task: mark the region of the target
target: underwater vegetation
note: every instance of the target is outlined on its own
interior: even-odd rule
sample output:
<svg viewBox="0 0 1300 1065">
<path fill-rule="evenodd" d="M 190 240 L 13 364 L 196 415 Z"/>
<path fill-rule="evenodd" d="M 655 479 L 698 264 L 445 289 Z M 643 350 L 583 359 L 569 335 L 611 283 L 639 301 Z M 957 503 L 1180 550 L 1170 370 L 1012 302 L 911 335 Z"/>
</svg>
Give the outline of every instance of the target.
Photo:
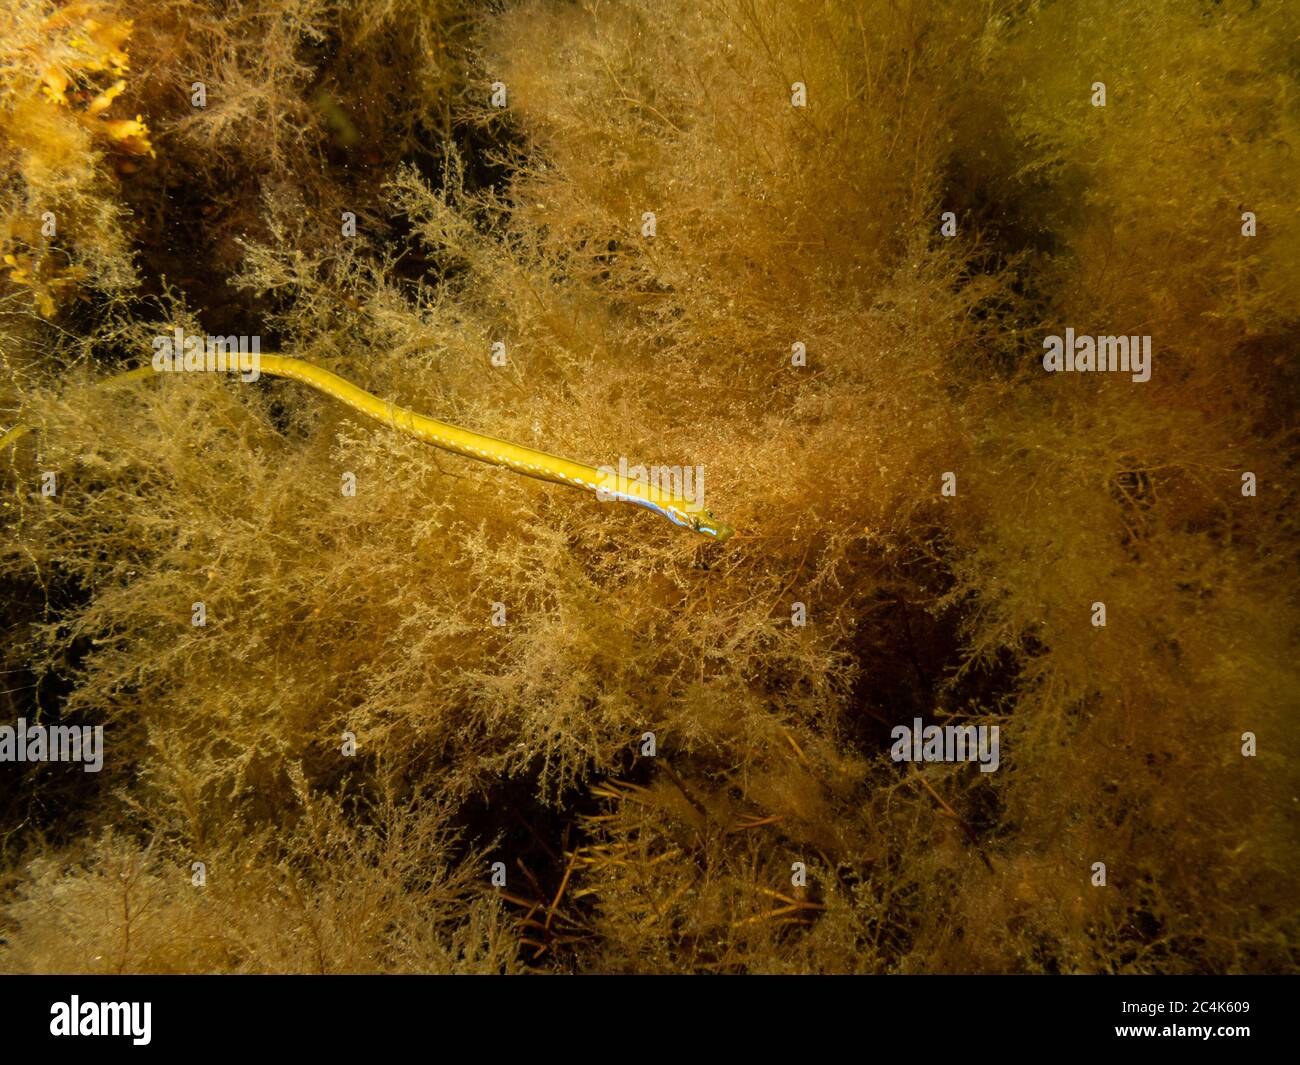
<svg viewBox="0 0 1300 1065">
<path fill-rule="evenodd" d="M 1300 275 L 1300 16 L 1283 0 L 587 0 L 67 0 L 14 0 L 0 13 L 0 430 L 28 425 L 0 453 L 0 971 L 13 972 L 1295 973 L 1300 942 L 1296 458 Z M 442 450 L 291 379 L 196 370 L 100 388 L 181 334 L 305 360 L 400 408 L 634 479 L 669 470 L 676 495 L 698 493 L 735 534 L 721 543 L 649 513 Z M 73 728 L 100 765 L 49 756 Z"/>
</svg>

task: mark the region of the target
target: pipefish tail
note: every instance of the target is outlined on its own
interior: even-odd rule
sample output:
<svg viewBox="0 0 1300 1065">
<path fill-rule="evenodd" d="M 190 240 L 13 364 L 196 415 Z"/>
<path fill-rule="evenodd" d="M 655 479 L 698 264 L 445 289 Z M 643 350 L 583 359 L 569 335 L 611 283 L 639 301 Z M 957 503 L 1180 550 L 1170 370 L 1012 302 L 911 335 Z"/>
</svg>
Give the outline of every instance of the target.
<svg viewBox="0 0 1300 1065">
<path fill-rule="evenodd" d="M 733 535 L 734 530 L 706 509 L 678 494 L 664 491 L 657 483 L 647 484 L 570 460 L 459 427 L 386 402 L 332 372 L 303 360 L 272 354 L 258 354 L 256 368 L 261 373 L 301 382 L 378 422 L 444 450 L 493 465 L 502 466 L 525 476 L 594 492 L 600 499 L 632 503 L 653 511 L 676 525 L 722 542 Z M 112 387 L 173 372 L 145 366 L 105 379 L 98 387 Z M 19 424 L 0 437 L 0 452 L 30 431 L 31 426 Z M 229 370 L 238 371 L 238 360 L 230 359 Z"/>
</svg>

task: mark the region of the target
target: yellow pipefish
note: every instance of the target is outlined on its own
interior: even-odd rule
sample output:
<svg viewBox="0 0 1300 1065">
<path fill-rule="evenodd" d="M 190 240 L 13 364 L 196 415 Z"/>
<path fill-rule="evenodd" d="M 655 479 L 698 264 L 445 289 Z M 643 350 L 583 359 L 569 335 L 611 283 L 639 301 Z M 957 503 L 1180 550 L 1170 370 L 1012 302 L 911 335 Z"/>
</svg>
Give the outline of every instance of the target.
<svg viewBox="0 0 1300 1065">
<path fill-rule="evenodd" d="M 569 485 L 597 493 L 601 499 L 627 502 L 646 507 L 677 525 L 722 541 L 732 536 L 733 530 L 707 510 L 679 494 L 664 491 L 659 485 L 632 479 L 468 430 L 398 407 L 367 392 L 334 373 L 304 361 L 272 354 L 259 354 L 256 363 L 259 372 L 304 383 L 375 420 L 435 446 L 469 458 L 504 467 L 533 478 Z M 151 366 L 146 366 L 106 379 L 101 385 L 107 387 L 162 375 Z M 19 424 L 0 437 L 0 452 L 29 431 L 29 427 Z M 238 370 L 238 359 L 230 358 L 230 371 Z"/>
</svg>

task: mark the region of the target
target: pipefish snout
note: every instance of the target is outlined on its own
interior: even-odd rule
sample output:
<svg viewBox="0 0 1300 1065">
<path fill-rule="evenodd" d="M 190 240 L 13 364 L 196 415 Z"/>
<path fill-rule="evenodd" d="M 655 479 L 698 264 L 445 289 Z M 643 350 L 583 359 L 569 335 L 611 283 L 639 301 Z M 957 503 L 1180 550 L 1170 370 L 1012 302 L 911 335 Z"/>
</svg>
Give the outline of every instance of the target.
<svg viewBox="0 0 1300 1065">
<path fill-rule="evenodd" d="M 328 370 L 296 358 L 259 353 L 255 366 L 259 372 L 304 383 L 374 420 L 441 449 L 538 479 L 595 492 L 600 499 L 631 503 L 653 511 L 676 525 L 721 542 L 733 536 L 734 530 L 708 510 L 679 494 L 665 490 L 655 483 L 646 483 L 446 423 L 384 401 Z M 111 387 L 174 372 L 149 365 L 104 379 L 99 387 Z M 19 424 L 0 437 L 0 451 L 18 441 L 31 427 Z M 240 370 L 237 359 L 230 358 L 228 368 L 232 373 Z"/>
</svg>

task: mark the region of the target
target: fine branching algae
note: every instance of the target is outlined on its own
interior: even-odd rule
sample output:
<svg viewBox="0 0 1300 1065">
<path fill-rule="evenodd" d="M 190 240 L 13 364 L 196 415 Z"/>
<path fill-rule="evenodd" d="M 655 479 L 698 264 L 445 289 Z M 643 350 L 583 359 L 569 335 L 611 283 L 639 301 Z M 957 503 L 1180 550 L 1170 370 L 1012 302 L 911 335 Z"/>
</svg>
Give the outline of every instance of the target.
<svg viewBox="0 0 1300 1065">
<path fill-rule="evenodd" d="M 242 0 L 12 0 L 0 10 L 0 430 L 24 427 L 0 449 L 0 971 L 13 972 L 1281 973 L 1297 969 L 1297 337 L 1300 329 L 1299 12 L 1283 0 L 939 0 L 508 0 Z M 177 337 L 206 338 L 242 372 L 153 372 L 153 355 Z M 581 469 L 583 492 L 470 453 L 488 439 Z M 370 412 L 272 368 L 295 360 L 374 398 Z M 413 432 L 402 411 L 475 431 L 459 454 Z"/>
</svg>

